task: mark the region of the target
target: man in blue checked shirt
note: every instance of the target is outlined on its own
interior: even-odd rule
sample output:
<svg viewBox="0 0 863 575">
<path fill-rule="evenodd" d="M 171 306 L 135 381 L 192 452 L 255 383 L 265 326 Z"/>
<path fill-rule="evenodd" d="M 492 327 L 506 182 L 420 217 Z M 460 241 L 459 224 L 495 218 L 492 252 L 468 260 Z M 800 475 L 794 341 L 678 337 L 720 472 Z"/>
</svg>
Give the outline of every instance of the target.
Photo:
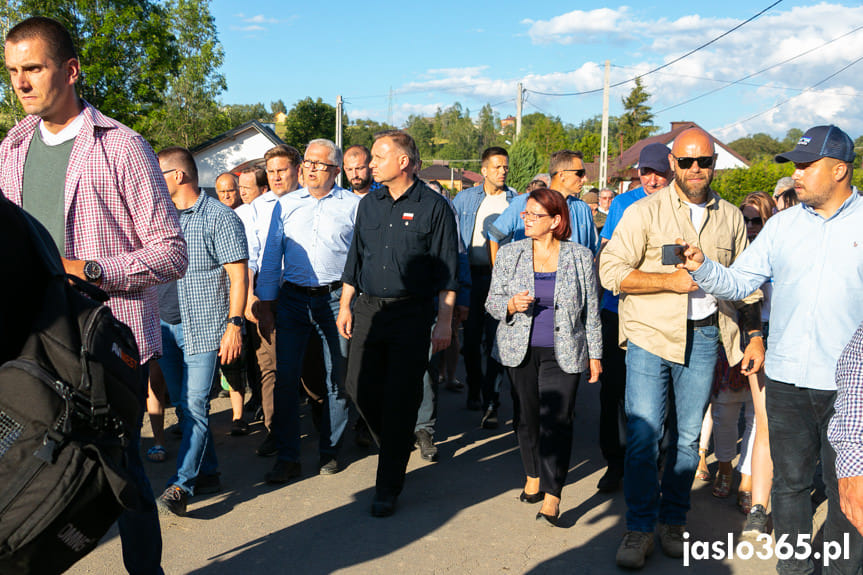
<svg viewBox="0 0 863 575">
<path fill-rule="evenodd" d="M 581 151 L 562 150 L 551 154 L 549 171 L 551 178 L 550 189 L 557 191 L 565 197 L 570 213 L 572 229 L 571 241 L 579 243 L 589 248 L 595 255 L 599 247 L 599 236 L 593 221 L 591 208 L 579 198 L 585 179 L 585 170 Z M 493 266 L 499 245 L 525 238 L 523 221 L 520 215 L 525 209 L 528 194 L 521 194 L 513 199 L 507 208 L 488 229 L 491 260 Z"/>
<path fill-rule="evenodd" d="M 248 288 L 247 243 L 243 224 L 231 209 L 199 190 L 197 169 L 191 153 L 184 148 L 172 147 L 159 151 L 158 160 L 173 202 L 179 214 L 179 221 L 189 251 L 189 266 L 185 277 L 160 287 L 159 296 L 163 354 L 159 361 L 170 396 L 182 417 L 183 438 L 177 456 L 177 471 L 157 501 L 160 512 L 185 515 L 188 497 L 194 494 L 212 493 L 220 490 L 216 456 L 209 424 L 209 392 L 218 363 L 229 364 L 241 355 L 243 316 Z"/>
<path fill-rule="evenodd" d="M 835 404 L 835 414 L 829 426 L 828 437 L 837 454 L 836 472 L 839 477 L 838 486 L 841 507 L 846 516 L 859 532 L 863 534 L 863 323 L 861 323 L 850 342 L 846 347 L 838 360 L 836 376 L 837 388 L 837 398 Z"/>
<path fill-rule="evenodd" d="M 274 209 L 255 292 L 262 302 L 260 322 L 262 330 L 273 323 L 273 313 L 277 305 L 277 375 L 274 393 L 274 407 L 271 431 L 277 442 L 278 460 L 264 478 L 271 483 L 284 483 L 301 475 L 300 457 L 299 386 L 305 352 L 310 337 L 319 337 L 323 347 L 327 392 L 324 400 L 319 449 L 319 474 L 333 474 L 338 472 L 337 452 L 348 420 L 348 407 L 344 387 L 347 341 L 339 335 L 336 325 L 342 286 L 341 278 L 353 234 L 360 197 L 334 184 L 342 166 L 342 152 L 331 140 L 317 139 L 309 142 L 302 164 L 305 187 L 281 197 Z"/>
<path fill-rule="evenodd" d="M 775 537 L 797 542 L 801 534 L 811 538 L 812 514 L 810 495 L 816 464 L 820 458 L 828 497 L 828 512 L 824 527 L 824 543 L 834 542 L 849 554 L 831 562 L 831 572 L 857 574 L 863 564 L 863 537 L 840 510 L 838 478 L 863 474 L 859 455 L 844 449 L 849 439 L 859 444 L 860 405 L 844 387 L 838 397 L 835 376 L 838 358 L 863 318 L 863 200 L 851 186 L 855 145 L 845 132 L 833 125 L 813 127 L 802 136 L 793 151 L 775 156 L 777 162 L 794 162 L 794 188 L 801 203 L 770 218 L 757 238 L 727 269 L 707 258 L 696 246 L 686 246 L 684 266 L 704 291 L 723 299 L 740 299 L 772 278 L 774 287 L 765 368 L 767 377 L 766 398 L 774 472 L 772 502 Z M 777 567 L 780 573 L 811 573 L 814 567 L 810 558 L 779 559 Z M 831 430 L 832 447 L 826 435 L 836 399 L 836 413 Z M 844 545 L 844 534 L 849 534 L 851 545 Z"/>
</svg>

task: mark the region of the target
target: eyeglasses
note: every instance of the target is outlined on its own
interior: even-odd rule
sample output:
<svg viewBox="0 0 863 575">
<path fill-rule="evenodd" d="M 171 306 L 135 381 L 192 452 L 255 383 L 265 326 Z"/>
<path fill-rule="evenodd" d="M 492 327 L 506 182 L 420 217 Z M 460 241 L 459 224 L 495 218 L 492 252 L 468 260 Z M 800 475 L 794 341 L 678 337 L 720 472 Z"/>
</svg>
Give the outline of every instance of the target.
<svg viewBox="0 0 863 575">
<path fill-rule="evenodd" d="M 304 160 L 302 163 L 302 166 L 307 169 L 311 169 L 317 171 L 325 171 L 329 168 L 333 167 L 333 168 L 338 166 L 334 164 L 329 164 L 324 162 L 308 160 Z"/>
<path fill-rule="evenodd" d="M 551 217 L 551 214 L 541 214 L 525 211 L 524 211 L 519 214 L 524 220 L 529 221 L 535 221 L 544 217 Z"/>
<path fill-rule="evenodd" d="M 563 170 L 559 170 L 555 173 L 566 172 L 574 172 L 576 176 L 580 178 L 584 177 L 586 173 L 586 169 L 561 169 Z"/>
<path fill-rule="evenodd" d="M 166 175 L 172 172 L 177 171 L 179 170 L 175 168 L 176 169 L 163 170 L 162 173 L 164 175 Z"/>
<path fill-rule="evenodd" d="M 688 157 L 679 157 L 673 156 L 677 162 L 678 166 L 682 169 L 689 169 L 696 161 L 700 169 L 706 169 L 712 167 L 716 156 Z"/>
<path fill-rule="evenodd" d="M 755 225 L 763 225 L 763 219 L 760 217 L 749 218 L 744 215 L 743 217 L 746 225 L 752 224 Z"/>
</svg>

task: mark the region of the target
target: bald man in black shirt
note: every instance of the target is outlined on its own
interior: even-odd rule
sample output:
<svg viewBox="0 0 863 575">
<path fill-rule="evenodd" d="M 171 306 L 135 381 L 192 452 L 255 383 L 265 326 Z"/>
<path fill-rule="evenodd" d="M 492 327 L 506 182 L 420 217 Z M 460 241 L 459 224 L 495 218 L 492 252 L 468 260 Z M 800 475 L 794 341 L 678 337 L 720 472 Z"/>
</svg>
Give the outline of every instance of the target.
<svg viewBox="0 0 863 575">
<path fill-rule="evenodd" d="M 343 288 L 337 325 L 341 334 L 351 340 L 346 382 L 346 388 L 380 446 L 375 495 L 371 509 L 372 515 L 380 517 L 391 515 L 403 486 L 406 468 L 414 440 L 413 432 L 422 395 L 422 379 L 428 362 L 429 334 L 434 352 L 447 348 L 451 338 L 451 321 L 457 288 L 458 242 L 455 218 L 446 200 L 415 177 L 421 162 L 415 143 L 407 133 L 393 130 L 377 134 L 370 164 L 374 179 L 385 186 L 368 194 L 359 205 L 354 233 L 343 276 Z M 439 298 L 438 321 L 432 332 L 435 295 Z M 351 305 L 357 291 L 359 295 L 352 313 Z"/>
</svg>

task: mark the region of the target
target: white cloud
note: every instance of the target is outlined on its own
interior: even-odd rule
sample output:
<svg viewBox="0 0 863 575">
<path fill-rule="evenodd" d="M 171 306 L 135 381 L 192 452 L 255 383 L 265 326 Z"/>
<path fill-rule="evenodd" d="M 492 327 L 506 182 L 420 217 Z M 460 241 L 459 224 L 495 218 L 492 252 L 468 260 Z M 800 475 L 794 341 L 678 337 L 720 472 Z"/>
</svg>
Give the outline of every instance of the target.
<svg viewBox="0 0 863 575">
<path fill-rule="evenodd" d="M 656 120 L 663 130 L 671 120 L 694 120 L 708 128 L 721 128 L 727 139 L 760 131 L 781 135 L 790 127 L 804 127 L 831 121 L 852 133 L 863 132 L 863 111 L 858 104 L 863 87 L 863 61 L 818 87 L 820 91 L 802 94 L 777 109 L 737 126 L 719 125 L 714 109 L 741 121 L 800 93 L 782 87 L 806 88 L 812 86 L 863 55 L 863 34 L 863 30 L 754 77 L 747 82 L 771 87 L 731 87 L 660 115 Z M 654 113 L 723 85 L 722 81 L 733 81 L 826 43 L 863 25 L 863 6 L 822 2 L 815 5 L 795 7 L 789 10 L 769 12 L 714 43 L 659 72 L 643 78 Z M 566 44 L 595 39 L 600 33 L 605 43 L 624 39 L 634 46 L 626 54 L 641 61 L 616 61 L 612 73 L 612 84 L 641 74 L 679 57 L 741 23 L 742 19 L 704 17 L 697 15 L 684 15 L 675 19 L 647 19 L 635 9 L 624 8 L 574 11 L 543 21 L 524 20 L 533 43 L 551 42 Z M 524 82 L 529 89 L 551 92 L 575 92 L 600 87 L 602 80 L 601 63 L 586 62 L 575 72 L 528 76 Z M 562 99 L 574 104 L 578 98 L 545 98 L 532 95 L 538 105 L 557 106 Z M 612 91 L 612 103 L 631 89 L 631 83 Z M 493 78 L 485 78 L 485 85 L 494 85 Z M 626 30 L 637 30 L 637 36 Z"/>
<path fill-rule="evenodd" d="M 530 26 L 528 33 L 534 43 L 538 44 L 555 42 L 563 44 L 569 44 L 591 40 L 598 35 L 623 35 L 634 28 L 637 23 L 629 18 L 629 7 L 623 6 L 617 9 L 601 8 L 588 11 L 576 10 L 545 20 L 535 21 L 527 18 L 521 22 Z"/>
<path fill-rule="evenodd" d="M 246 32 L 261 32 L 270 30 L 273 27 L 279 25 L 290 25 L 299 17 L 296 15 L 292 15 L 286 18 L 280 19 L 266 16 L 262 14 L 257 14 L 252 16 L 248 16 L 243 13 L 238 13 L 233 16 L 236 20 L 245 25 L 232 25 L 230 29 Z"/>
</svg>

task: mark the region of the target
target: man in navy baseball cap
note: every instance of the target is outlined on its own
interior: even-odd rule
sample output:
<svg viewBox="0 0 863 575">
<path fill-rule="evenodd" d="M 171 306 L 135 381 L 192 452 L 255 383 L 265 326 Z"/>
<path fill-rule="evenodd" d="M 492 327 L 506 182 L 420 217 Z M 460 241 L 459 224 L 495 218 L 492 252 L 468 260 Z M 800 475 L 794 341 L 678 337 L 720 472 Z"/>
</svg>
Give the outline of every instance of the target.
<svg viewBox="0 0 863 575">
<path fill-rule="evenodd" d="M 816 161 L 823 157 L 830 157 L 848 163 L 852 163 L 855 156 L 853 142 L 845 132 L 833 125 L 827 126 L 817 126 L 810 129 L 800 138 L 792 151 L 774 156 L 777 163 L 793 162 L 797 165 Z"/>
</svg>

